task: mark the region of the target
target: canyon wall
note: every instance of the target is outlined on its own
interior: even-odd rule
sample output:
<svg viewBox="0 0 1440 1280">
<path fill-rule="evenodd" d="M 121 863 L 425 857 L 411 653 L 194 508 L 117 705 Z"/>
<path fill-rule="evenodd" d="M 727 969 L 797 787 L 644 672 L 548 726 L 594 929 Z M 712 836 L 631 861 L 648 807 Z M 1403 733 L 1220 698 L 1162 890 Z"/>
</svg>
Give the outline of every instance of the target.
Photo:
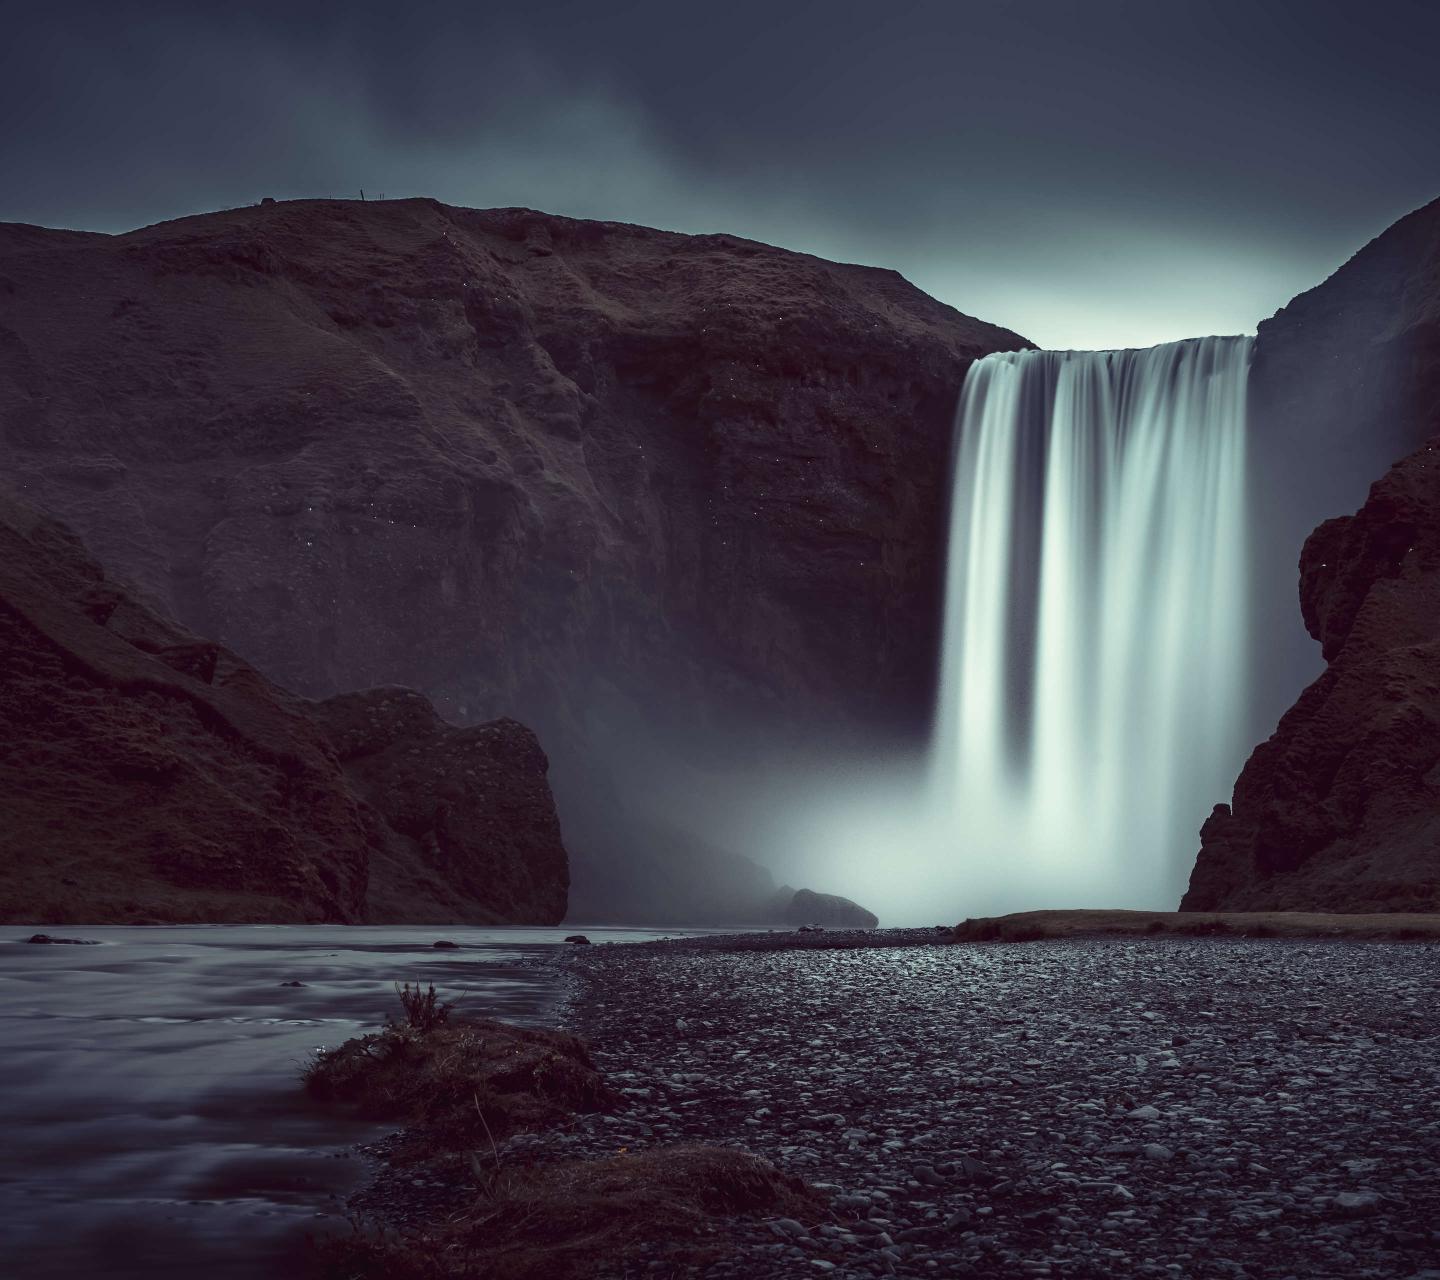
<svg viewBox="0 0 1440 1280">
<path fill-rule="evenodd" d="M 1253 730 L 1256 739 L 1268 733 L 1298 692 L 1323 667 L 1319 650 L 1303 627 L 1294 592 L 1299 549 L 1321 521 L 1355 511 L 1365 499 L 1370 484 L 1427 440 L 1434 407 L 1440 403 L 1440 200 L 1405 216 L 1355 254 L 1326 280 L 1298 297 L 1258 327 L 1250 384 L 1251 516 L 1256 654 L 1259 662 Z"/>
<path fill-rule="evenodd" d="M 474 211 L 409 201 L 273 203 L 107 236 L 0 226 L 0 465 L 25 497 L 74 526 L 107 569 L 189 626 L 231 648 L 276 682 L 315 698 L 370 685 L 411 685 L 460 723 L 513 715 L 540 731 L 587 906 L 601 913 L 683 914 L 734 879 L 733 854 L 710 851 L 661 800 L 665 770 L 767 769 L 767 755 L 816 741 L 837 748 L 923 734 L 931 710 L 951 421 L 963 374 L 978 355 L 1029 344 L 930 299 L 891 271 L 840 265 L 722 235 L 688 236 L 513 210 Z"/>
<path fill-rule="evenodd" d="M 1319 287 L 1301 296 L 1260 327 L 1251 386 L 1257 577 L 1264 584 L 1293 575 L 1288 553 L 1321 518 L 1363 504 L 1356 515 L 1327 520 L 1305 541 L 1300 563 L 1300 610 L 1286 592 L 1257 599 L 1257 646 L 1266 663 L 1261 678 L 1261 708 L 1323 662 L 1327 665 L 1246 763 L 1230 805 L 1218 806 L 1207 824 L 1183 909 L 1440 910 L 1440 586 L 1440 482 L 1435 432 L 1440 431 L 1440 200 L 1397 222 Z"/>
<path fill-rule="evenodd" d="M 1301 562 L 1301 594 L 1305 624 L 1322 646 L 1328 666 L 1248 761 L 1236 787 L 1232 806 L 1219 806 L 1202 831 L 1203 844 L 1182 910 L 1440 911 L 1440 440 L 1439 435 L 1379 480 L 1357 515 L 1327 521 L 1307 540 Z"/>
<path fill-rule="evenodd" d="M 46 923 L 252 921 L 555 923 L 566 913 L 567 865 L 542 754 L 532 732 L 510 721 L 459 729 L 442 723 L 422 696 L 406 690 L 376 690 L 316 703 L 287 694 L 230 651 L 164 619 L 106 578 L 67 529 L 0 494 L 0 919 Z"/>
</svg>

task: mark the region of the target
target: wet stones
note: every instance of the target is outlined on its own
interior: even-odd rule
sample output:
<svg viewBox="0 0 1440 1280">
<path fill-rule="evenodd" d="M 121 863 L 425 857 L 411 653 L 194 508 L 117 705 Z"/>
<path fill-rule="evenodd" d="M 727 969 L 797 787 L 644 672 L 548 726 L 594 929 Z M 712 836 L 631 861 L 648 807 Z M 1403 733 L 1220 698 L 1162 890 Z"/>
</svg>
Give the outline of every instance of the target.
<svg viewBox="0 0 1440 1280">
<path fill-rule="evenodd" d="M 826 1193 L 821 1216 L 786 1215 L 806 1232 L 761 1223 L 741 1241 L 741 1256 L 698 1276 L 791 1280 L 822 1260 L 847 1277 L 1098 1276 L 1412 1276 L 1440 1251 L 1440 1127 L 1433 1102 L 1440 1093 L 1432 951 L 1388 943 L 1305 943 L 1216 938 L 1054 942 L 1003 950 L 976 945 L 813 948 L 808 935 L 764 935 L 764 946 L 723 943 L 598 948 L 565 957 L 578 985 L 572 1016 L 608 1076 L 630 1075 L 614 1126 L 586 1121 L 565 1139 L 564 1151 L 693 1140 L 740 1143 Z"/>
</svg>

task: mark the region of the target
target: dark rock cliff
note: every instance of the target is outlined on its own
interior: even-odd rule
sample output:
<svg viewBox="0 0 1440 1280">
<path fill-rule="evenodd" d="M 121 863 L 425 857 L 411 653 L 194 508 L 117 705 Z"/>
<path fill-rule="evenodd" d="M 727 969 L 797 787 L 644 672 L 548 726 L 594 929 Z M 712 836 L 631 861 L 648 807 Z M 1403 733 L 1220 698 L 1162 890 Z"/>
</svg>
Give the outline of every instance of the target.
<svg viewBox="0 0 1440 1280">
<path fill-rule="evenodd" d="M 567 904 L 568 864 L 546 777 L 548 763 L 533 732 L 508 718 L 459 729 L 440 719 L 426 697 L 409 689 L 389 688 L 336 696 L 313 708 L 335 746 L 343 769 L 392 830 L 407 838 L 406 857 L 383 851 L 383 866 L 373 865 L 369 909 L 372 918 L 415 919 L 421 903 L 427 918 L 439 921 L 473 919 L 477 903 L 503 921 L 554 923 L 564 918 Z"/>
<path fill-rule="evenodd" d="M 545 762 L 532 733 L 511 721 L 461 730 L 441 723 L 425 699 L 407 691 L 379 690 L 315 704 L 286 694 L 229 651 L 164 620 L 106 578 L 70 532 L 23 505 L 0 496 L 0 919 L 53 922 L 240 921 L 391 921 L 556 922 L 564 915 L 568 875 L 555 812 L 545 781 Z"/>
<path fill-rule="evenodd" d="M 475 211 L 413 200 L 378 203 L 299 201 L 189 218 L 114 237 L 0 226 L 0 465 L 29 498 L 72 524 L 111 571 L 286 686 L 315 698 L 374 684 L 418 687 L 457 722 L 512 714 L 537 728 L 547 749 L 572 851 L 591 854 L 591 898 L 643 910 L 672 896 L 670 848 L 641 848 L 664 814 L 645 810 L 656 778 L 636 757 L 720 768 L 799 742 L 849 743 L 923 731 L 931 707 L 951 418 L 964 371 L 978 355 L 1029 344 L 928 298 L 893 272 L 831 263 L 723 235 L 688 236 L 511 210 Z"/>
<path fill-rule="evenodd" d="M 1301 594 L 1306 625 L 1322 646 L 1329 667 L 1281 721 L 1276 733 L 1253 753 L 1236 786 L 1233 807 L 1219 806 L 1202 831 L 1203 844 L 1182 910 L 1440 911 L 1440 441 L 1439 437 L 1389 471 L 1356 515 L 1327 521 L 1307 540 L 1302 559 Z"/>
<path fill-rule="evenodd" d="M 1406 216 L 1370 242 L 1328 278 L 1259 325 L 1250 382 L 1252 513 L 1255 594 L 1252 603 L 1261 660 L 1254 734 L 1265 734 L 1321 664 L 1312 642 L 1302 628 L 1293 593 L 1298 549 L 1321 521 L 1356 510 L 1372 482 L 1426 441 L 1440 396 L 1440 203 L 1439 199 Z"/>
<path fill-rule="evenodd" d="M 1356 515 L 1325 521 L 1305 542 L 1300 564 L 1300 613 L 1310 640 L 1297 641 L 1293 602 L 1279 592 L 1258 601 L 1258 642 L 1270 660 L 1261 682 L 1274 696 L 1322 658 L 1328 665 L 1247 761 L 1230 806 L 1219 806 L 1202 830 L 1202 847 L 1181 909 L 1440 910 L 1440 545 L 1440 482 L 1434 433 L 1440 429 L 1440 200 L 1399 221 L 1327 280 L 1260 326 L 1251 386 L 1257 476 L 1256 515 L 1262 585 L 1290 575 L 1289 564 L 1273 563 L 1325 514 L 1356 506 L 1366 481 L 1403 457 L 1372 489 Z"/>
</svg>

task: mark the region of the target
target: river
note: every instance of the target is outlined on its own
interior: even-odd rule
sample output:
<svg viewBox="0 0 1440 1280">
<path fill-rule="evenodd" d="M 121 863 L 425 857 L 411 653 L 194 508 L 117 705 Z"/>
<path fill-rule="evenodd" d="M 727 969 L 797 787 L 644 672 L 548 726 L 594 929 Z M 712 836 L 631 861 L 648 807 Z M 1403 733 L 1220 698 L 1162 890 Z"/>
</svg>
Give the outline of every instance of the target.
<svg viewBox="0 0 1440 1280">
<path fill-rule="evenodd" d="M 182 1276 L 245 1280 L 294 1274 L 305 1235 L 347 1228 L 343 1201 L 369 1173 L 352 1146 L 385 1131 L 309 1104 L 298 1083 L 301 1066 L 314 1051 L 376 1028 L 397 1010 L 394 982 L 432 982 L 470 1013 L 536 1025 L 553 1024 L 562 992 L 557 968 L 529 962 L 558 946 L 575 928 L 479 928 L 457 926 L 8 927 L 0 931 L 0 1038 L 5 1066 L 0 1102 L 6 1157 L 0 1167 L 0 1270 L 13 1280 Z M 655 931 L 586 928 L 596 943 L 662 937 Z M 94 941 L 97 945 L 34 945 L 23 941 L 36 931 Z M 459 944 L 458 950 L 436 950 L 441 939 Z"/>
</svg>

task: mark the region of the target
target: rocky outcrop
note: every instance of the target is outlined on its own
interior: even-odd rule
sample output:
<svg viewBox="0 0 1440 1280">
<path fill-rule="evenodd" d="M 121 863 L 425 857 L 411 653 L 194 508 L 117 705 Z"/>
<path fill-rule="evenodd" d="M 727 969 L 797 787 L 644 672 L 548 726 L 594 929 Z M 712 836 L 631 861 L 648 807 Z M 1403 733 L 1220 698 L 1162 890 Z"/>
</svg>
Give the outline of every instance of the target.
<svg viewBox="0 0 1440 1280">
<path fill-rule="evenodd" d="M 1427 833 L 1440 828 L 1439 794 L 1425 778 L 1437 759 L 1433 643 L 1438 639 L 1430 568 L 1440 529 L 1433 478 L 1435 444 L 1425 442 L 1440 426 L 1440 200 L 1400 220 L 1325 281 L 1260 325 L 1251 380 L 1256 635 L 1261 641 L 1257 736 L 1279 717 L 1279 727 L 1253 754 L 1237 782 L 1232 805 L 1218 807 L 1208 822 L 1183 909 L 1367 911 L 1435 909 L 1437 864 Z M 1295 580 L 1291 548 L 1302 543 L 1299 611 L 1282 585 Z M 1322 657 L 1329 665 L 1282 716 L 1281 711 Z M 1318 522 L 1365 502 L 1356 516 Z M 1384 473 L 1364 499 L 1365 485 Z"/>
<path fill-rule="evenodd" d="M 765 770 L 767 756 L 803 740 L 837 744 L 922 729 L 930 713 L 951 418 L 958 387 L 976 356 L 1029 344 L 928 298 L 893 272 L 831 263 L 724 235 L 687 236 L 512 210 L 473 211 L 410 199 L 379 203 L 291 201 L 170 222 L 117 237 L 0 227 L 0 464 L 32 500 L 71 523 L 111 570 L 287 687 L 317 698 L 372 684 L 415 686 L 458 723 L 511 714 L 536 727 L 556 763 L 553 775 L 571 845 L 589 853 L 588 891 L 643 915 L 663 900 L 633 868 L 666 856 L 646 843 L 658 774 L 638 758 Z"/>
<path fill-rule="evenodd" d="M 878 926 L 878 918 L 872 913 L 847 898 L 831 894 L 818 893 L 807 889 L 793 890 L 786 886 L 777 892 L 773 907 L 778 921 L 787 925 L 845 929 L 872 929 Z"/>
<path fill-rule="evenodd" d="M 284 692 L 230 652 L 169 622 L 108 581 L 68 530 L 0 496 L 0 919 L 60 922 L 409 920 L 558 921 L 565 908 L 565 856 L 545 779 L 545 760 L 529 731 L 510 722 L 461 730 L 444 725 L 418 694 L 386 690 L 315 705 Z"/>
<path fill-rule="evenodd" d="M 1329 667 L 1282 719 L 1274 735 L 1253 753 L 1236 785 L 1233 806 L 1218 806 L 1202 830 L 1202 846 L 1182 910 L 1319 910 L 1348 912 L 1440 910 L 1440 442 L 1440 436 L 1388 472 L 1356 515 L 1328 521 L 1307 541 L 1301 561 L 1301 598 L 1306 627 L 1321 645 Z"/>
<path fill-rule="evenodd" d="M 1322 520 L 1357 509 L 1372 482 L 1426 441 L 1440 397 L 1440 199 L 1403 218 L 1364 247 L 1320 285 L 1300 295 L 1258 327 L 1250 384 L 1254 633 L 1262 639 L 1254 732 L 1257 738 L 1268 731 L 1319 666 L 1313 644 L 1300 625 L 1293 594 L 1297 551 Z"/>
<path fill-rule="evenodd" d="M 426 697 L 408 689 L 388 688 L 337 696 L 313 708 L 335 746 L 345 772 L 392 830 L 406 838 L 411 856 L 371 862 L 370 916 L 415 920 L 419 910 L 435 921 L 474 919 L 476 903 L 502 921 L 558 922 L 566 914 L 569 871 L 558 820 L 546 779 L 548 762 L 533 731 L 508 718 L 458 730 L 440 719 Z"/>
</svg>

